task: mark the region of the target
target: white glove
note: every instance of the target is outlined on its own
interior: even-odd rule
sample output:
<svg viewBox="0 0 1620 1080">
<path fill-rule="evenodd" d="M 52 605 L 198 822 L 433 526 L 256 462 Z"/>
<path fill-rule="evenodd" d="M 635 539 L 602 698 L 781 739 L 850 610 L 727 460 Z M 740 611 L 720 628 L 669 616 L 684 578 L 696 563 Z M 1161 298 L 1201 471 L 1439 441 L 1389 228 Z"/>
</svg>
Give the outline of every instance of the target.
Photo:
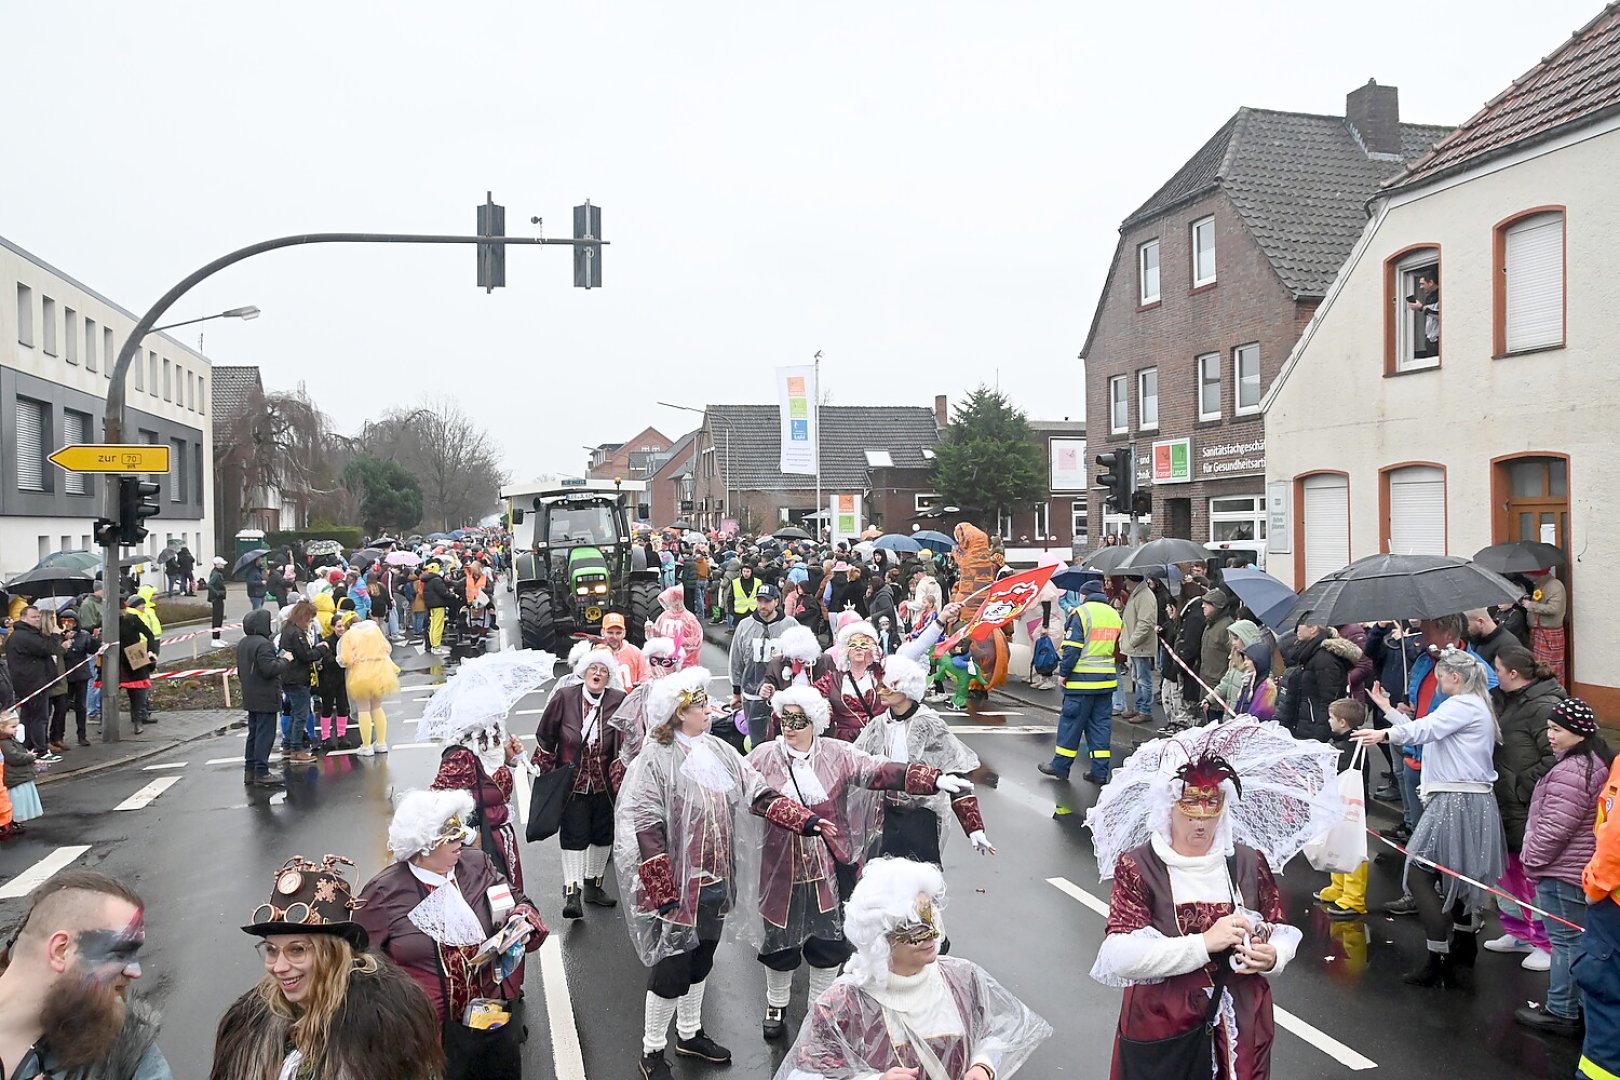
<svg viewBox="0 0 1620 1080">
<path fill-rule="evenodd" d="M 975 849 L 981 854 L 996 854 L 996 848 L 991 844 L 983 830 L 976 830 L 970 834 L 969 838 Z"/>
<path fill-rule="evenodd" d="M 964 794 L 972 791 L 974 785 L 968 780 L 947 774 L 941 774 L 936 780 L 935 786 L 937 791 L 952 794 Z"/>
</svg>

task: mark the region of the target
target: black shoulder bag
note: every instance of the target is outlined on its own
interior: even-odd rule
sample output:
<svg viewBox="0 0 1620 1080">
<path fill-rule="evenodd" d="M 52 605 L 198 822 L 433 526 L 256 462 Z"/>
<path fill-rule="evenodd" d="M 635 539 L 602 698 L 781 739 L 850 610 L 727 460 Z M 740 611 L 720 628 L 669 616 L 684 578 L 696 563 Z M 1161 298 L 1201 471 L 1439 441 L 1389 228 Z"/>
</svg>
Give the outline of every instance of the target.
<svg viewBox="0 0 1620 1080">
<path fill-rule="evenodd" d="M 565 807 L 571 796 L 578 763 L 561 764 L 553 771 L 536 775 L 532 781 L 528 820 L 525 835 L 528 842 L 540 842 L 559 832 Z M 582 730 L 580 743 L 581 753 L 590 753 L 589 738 L 590 730 Z M 598 706 L 597 713 L 599 723 L 600 710 Z"/>
</svg>

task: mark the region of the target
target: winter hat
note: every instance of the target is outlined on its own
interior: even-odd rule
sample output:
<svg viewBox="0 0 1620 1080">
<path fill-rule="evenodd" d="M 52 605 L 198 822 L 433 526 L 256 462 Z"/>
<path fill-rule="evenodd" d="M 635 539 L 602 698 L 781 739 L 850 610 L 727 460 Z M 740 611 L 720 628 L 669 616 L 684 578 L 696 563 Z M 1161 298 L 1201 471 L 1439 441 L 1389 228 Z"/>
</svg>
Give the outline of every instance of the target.
<svg viewBox="0 0 1620 1080">
<path fill-rule="evenodd" d="M 1230 603 L 1230 599 L 1227 593 L 1221 589 L 1215 588 L 1206 592 L 1201 599 L 1203 603 L 1211 605 L 1218 611 L 1226 608 Z"/>
<path fill-rule="evenodd" d="M 1596 733 L 1598 725 L 1595 713 L 1589 704 L 1580 698 L 1570 697 L 1561 701 L 1549 717 L 1550 721 L 1574 734 L 1586 737 Z"/>
<path fill-rule="evenodd" d="M 396 862 L 404 862 L 415 856 L 427 854 L 442 844 L 459 836 L 464 844 L 473 842 L 477 835 L 466 825 L 475 808 L 474 798 L 467 790 L 419 790 L 408 792 L 399 799 L 388 829 L 388 847 Z"/>
<path fill-rule="evenodd" d="M 1259 641 L 1261 634 L 1260 626 L 1245 618 L 1232 622 L 1227 629 L 1228 634 L 1237 638 L 1245 649 Z"/>
<path fill-rule="evenodd" d="M 1082 598 L 1089 600 L 1106 601 L 1107 597 L 1106 590 L 1101 581 L 1089 581 L 1082 585 L 1080 591 Z"/>
<path fill-rule="evenodd" d="M 825 732 L 830 722 L 830 706 L 826 698 L 817 690 L 808 686 L 794 686 L 777 692 L 772 696 L 771 707 L 776 717 L 780 719 L 785 708 L 790 705 L 797 706 L 810 718 L 814 732 L 819 735 Z"/>
<path fill-rule="evenodd" d="M 822 650 L 814 631 L 804 626 L 793 626 L 784 631 L 779 640 L 779 646 L 781 654 L 791 660 L 796 660 L 806 664 L 812 663 L 821 656 Z"/>
<path fill-rule="evenodd" d="M 658 727 L 670 724 L 681 709 L 697 700 L 700 694 L 706 699 L 707 689 L 713 677 L 707 668 L 700 667 L 686 669 L 652 683 L 647 693 L 645 712 L 649 727 Z"/>
<path fill-rule="evenodd" d="M 927 676 L 921 665 L 908 657 L 897 655 L 885 659 L 882 685 L 889 689 L 902 694 L 914 702 L 921 701 L 926 692 Z"/>
</svg>

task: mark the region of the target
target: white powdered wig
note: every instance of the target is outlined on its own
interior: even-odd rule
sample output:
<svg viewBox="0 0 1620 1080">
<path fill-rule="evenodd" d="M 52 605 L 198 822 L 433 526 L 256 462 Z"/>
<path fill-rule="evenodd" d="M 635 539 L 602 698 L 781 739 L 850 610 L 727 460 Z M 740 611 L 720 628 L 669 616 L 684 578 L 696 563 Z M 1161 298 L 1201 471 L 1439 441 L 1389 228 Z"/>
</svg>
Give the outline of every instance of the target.
<svg viewBox="0 0 1620 1080">
<path fill-rule="evenodd" d="M 779 640 L 779 648 L 782 655 L 791 660 L 797 660 L 804 664 L 814 663 L 822 654 L 822 648 L 814 632 L 809 627 L 795 626 L 784 631 Z"/>
<path fill-rule="evenodd" d="M 943 932 L 944 880 L 939 866 L 904 858 L 880 857 L 869 861 L 846 906 L 844 927 L 846 939 L 856 948 L 845 972 L 857 986 L 885 987 L 889 976 L 890 946 L 887 935 L 898 928 L 922 922 L 917 910 L 920 894 L 929 897 L 935 910 L 935 921 Z"/>
<path fill-rule="evenodd" d="M 922 666 L 908 657 L 900 655 L 886 657 L 884 661 L 882 684 L 888 688 L 904 695 L 913 702 L 921 702 L 926 692 L 927 674 Z"/>
<path fill-rule="evenodd" d="M 472 794 L 464 790 L 418 790 L 405 793 L 398 801 L 388 832 L 388 846 L 396 861 L 401 862 L 432 851 L 438 844 L 446 823 L 454 817 L 461 817 L 464 822 L 472 816 L 475 804 Z"/>
<path fill-rule="evenodd" d="M 842 670 L 847 670 L 848 666 L 847 647 L 850 637 L 861 635 L 871 638 L 874 642 L 882 642 L 882 635 L 869 621 L 857 620 L 846 624 L 837 631 L 836 638 L 837 649 L 835 659 L 837 666 Z M 882 658 L 882 647 L 880 643 L 874 651 L 873 662 Z"/>
<path fill-rule="evenodd" d="M 583 681 L 589 668 L 596 664 L 602 664 L 610 674 L 608 686 L 615 689 L 623 689 L 619 662 L 611 650 L 602 645 L 593 645 L 580 654 L 576 661 L 572 650 L 570 654 L 573 674 Z"/>
<path fill-rule="evenodd" d="M 641 648 L 643 656 L 649 659 L 656 657 L 675 657 L 678 661 L 681 657 L 681 651 L 674 640 L 666 637 L 649 637 Z"/>
<path fill-rule="evenodd" d="M 686 669 L 653 682 L 647 692 L 645 714 L 649 728 L 667 725 L 674 720 L 681 696 L 701 689 L 706 691 L 712 677 L 708 669 L 700 667 Z"/>
<path fill-rule="evenodd" d="M 811 720 L 813 732 L 818 735 L 824 733 L 830 722 L 830 705 L 826 698 L 815 688 L 808 686 L 795 686 L 775 692 L 770 704 L 778 720 L 782 715 L 783 709 L 790 704 L 799 706 Z"/>
</svg>

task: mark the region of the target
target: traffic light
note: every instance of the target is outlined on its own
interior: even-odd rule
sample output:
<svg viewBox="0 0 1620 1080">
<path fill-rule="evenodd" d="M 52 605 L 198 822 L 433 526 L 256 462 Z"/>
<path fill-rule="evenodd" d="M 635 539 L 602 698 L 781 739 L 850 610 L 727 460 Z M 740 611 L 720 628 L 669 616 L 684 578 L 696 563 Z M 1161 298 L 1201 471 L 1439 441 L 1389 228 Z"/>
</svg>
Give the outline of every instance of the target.
<svg viewBox="0 0 1620 1080">
<path fill-rule="evenodd" d="M 488 292 L 497 287 L 505 287 L 505 244 L 476 244 L 478 260 L 477 284 Z M 477 208 L 477 235 L 505 237 L 504 207 L 492 202 L 492 193 L 486 192 L 486 203 Z"/>
<path fill-rule="evenodd" d="M 157 500 L 160 489 L 158 482 L 143 480 L 137 477 L 124 477 L 119 480 L 119 502 L 118 541 L 122 546 L 136 546 L 149 534 L 143 523 L 146 518 L 160 514 L 161 508 Z"/>
<path fill-rule="evenodd" d="M 1143 517 L 1152 517 L 1152 496 L 1149 490 L 1137 490 L 1132 495 L 1130 501 L 1130 511 L 1133 515 Z"/>
<path fill-rule="evenodd" d="M 588 289 L 602 286 L 601 244 L 575 244 L 573 248 L 574 256 L 574 286 Z M 594 206 L 587 200 L 584 204 L 573 208 L 574 239 L 601 240 L 601 207 Z"/>
<path fill-rule="evenodd" d="M 1132 451 L 1128 446 L 1097 454 L 1095 461 L 1107 471 L 1096 477 L 1096 484 L 1105 490 L 1103 505 L 1106 512 L 1116 513 L 1125 511 L 1129 507 L 1132 487 Z"/>
</svg>

